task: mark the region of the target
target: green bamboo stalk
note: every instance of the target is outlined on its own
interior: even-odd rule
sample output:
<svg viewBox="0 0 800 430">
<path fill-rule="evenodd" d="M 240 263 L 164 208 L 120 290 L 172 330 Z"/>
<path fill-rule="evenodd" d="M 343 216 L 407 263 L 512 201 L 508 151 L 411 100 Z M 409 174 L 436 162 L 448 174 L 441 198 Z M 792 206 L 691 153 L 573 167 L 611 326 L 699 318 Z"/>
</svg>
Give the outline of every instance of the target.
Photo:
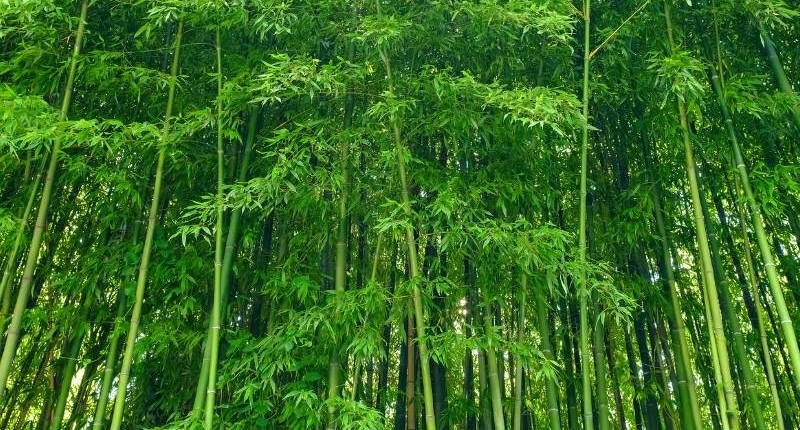
<svg viewBox="0 0 800 430">
<path fill-rule="evenodd" d="M 700 198 L 691 143 L 688 130 L 688 123 L 683 105 L 679 103 L 679 111 L 681 126 L 683 130 L 684 149 L 686 154 L 686 168 L 689 175 L 690 188 L 694 210 L 695 223 L 702 267 L 702 275 L 704 290 L 704 296 L 707 296 L 707 305 L 709 309 L 709 319 L 711 332 L 712 354 L 716 356 L 720 374 L 718 380 L 722 385 L 727 413 L 727 420 L 731 430 L 738 430 L 739 426 L 738 414 L 727 348 L 727 342 L 723 326 L 723 321 L 718 298 L 716 282 L 713 272 L 709 244 L 700 206 Z"/>
<path fill-rule="evenodd" d="M 19 412 L 16 425 L 14 426 L 15 430 L 21 428 L 27 417 L 28 411 L 32 405 L 35 391 L 29 390 L 24 399 L 12 397 L 12 400 L 23 403 L 20 407 L 7 402 L 4 406 L 7 411 L 3 421 L 0 425 L 4 428 L 9 428 L 8 424 L 11 418 L 12 413 L 16 408 Z M 37 366 L 37 370 L 34 375 L 31 381 L 31 386 L 36 387 L 42 384 L 46 373 L 45 371 L 50 363 L 55 343 L 51 341 L 52 335 L 47 335 L 45 339 L 38 339 L 39 343 L 45 345 L 42 357 Z M 28 355 L 29 360 L 24 360 L 23 369 L 27 367 L 33 362 L 32 358 L 36 355 L 40 355 L 36 349 L 32 349 Z M 22 381 L 18 379 L 11 394 L 18 394 Z M 27 369 L 20 374 L 28 374 Z"/>
<path fill-rule="evenodd" d="M 703 284 L 710 309 L 710 323 L 713 331 L 711 340 L 717 353 L 729 424 L 731 430 L 738 430 L 740 426 L 729 359 L 727 351 L 727 344 L 712 263 L 705 222 L 703 218 L 699 188 L 691 139 L 689 132 L 687 116 L 684 104 L 678 99 L 677 104 L 682 138 L 684 146 L 685 158 L 693 210 L 696 233 L 702 266 L 702 274 Z M 670 52 L 675 45 L 672 34 L 672 25 L 669 4 L 665 1 L 664 9 Z"/>
<path fill-rule="evenodd" d="M 764 230 L 759 208 L 755 201 L 749 181 L 749 176 L 739 146 L 737 136 L 724 94 L 720 72 L 715 68 L 711 68 L 711 82 L 718 99 L 728 137 L 731 144 L 737 171 L 743 188 L 750 191 L 749 196 L 745 190 L 746 199 L 750 205 L 751 218 L 757 238 L 760 232 L 766 243 L 766 236 Z M 767 367 L 768 381 L 771 380 L 770 387 L 779 427 L 783 429 L 783 423 L 779 398 L 775 389 L 769 354 L 765 356 Z M 773 294 L 776 289 L 782 296 L 782 291 L 780 285 L 772 285 L 773 280 L 777 283 L 777 276 L 773 263 L 770 267 L 766 263 L 772 260 L 772 254 L 767 245 L 765 257 L 764 249 L 760 247 L 762 258 L 767 268 L 768 278 Z M 749 384 L 747 387 L 751 401 L 751 410 L 760 415 L 760 411 L 755 394 L 751 393 L 754 389 Z M 782 325 L 784 337 L 791 337 L 797 347 L 793 326 L 790 319 L 787 330 L 783 323 Z M 760 301 L 756 292 L 754 300 L 757 304 L 756 317 L 758 321 L 760 335 L 764 328 L 760 326 Z M 749 261 L 748 267 L 752 269 L 752 262 L 749 247 L 745 246 L 746 256 Z M 756 426 L 763 426 L 763 420 L 757 414 L 754 419 Z M 751 371 L 747 365 L 744 370 L 745 377 Z M 753 277 L 750 281 L 754 288 L 758 288 Z M 744 239 L 749 246 L 749 240 L 745 230 Z M 792 360 L 793 370 L 800 369 Z M 767 339 L 761 338 L 763 348 L 763 342 Z M 740 214 L 744 214 L 740 207 Z M 770 269 L 774 273 L 770 276 Z M 776 300 L 776 307 L 780 308 Z M 791 345 L 789 348 L 791 357 Z"/>
<path fill-rule="evenodd" d="M 51 430 L 61 430 L 67 402 L 75 370 L 78 360 L 78 356 L 87 328 L 86 318 L 94 298 L 95 283 L 84 299 L 79 323 L 76 327 L 76 332 L 73 334 L 67 356 L 62 356 L 64 363 L 59 390 L 51 425 Z"/>
<path fill-rule="evenodd" d="M 777 387 L 774 370 L 772 365 L 771 354 L 768 343 L 765 329 L 763 321 L 763 315 L 764 311 L 761 303 L 757 279 L 754 270 L 754 266 L 751 251 L 751 246 L 746 225 L 740 222 L 742 233 L 742 237 L 744 244 L 743 248 L 745 255 L 745 261 L 747 278 L 753 291 L 753 299 L 756 310 L 756 321 L 761 349 L 762 359 L 764 363 L 765 369 L 775 411 L 778 430 L 784 430 L 785 426 L 783 418 L 780 396 Z M 736 203 L 737 211 L 740 219 L 746 219 L 745 210 L 737 199 Z"/>
<path fill-rule="evenodd" d="M 15 270 L 17 261 L 16 257 L 23 238 L 25 230 L 35 199 L 47 159 L 43 156 L 36 176 L 31 183 L 31 188 L 29 193 L 29 197 L 22 215 L 19 220 L 16 232 L 14 243 L 10 252 L 7 256 L 6 262 L 2 278 L 0 281 L 0 297 L 5 296 L 6 287 L 10 289 L 12 273 Z M 4 333 L 4 326 L 5 322 L 3 317 L 3 321 L 0 321 L 0 333 Z M 1 318 L 6 315 L 0 315 Z"/>
<path fill-rule="evenodd" d="M 116 360 L 120 337 L 119 331 L 116 329 L 117 321 L 121 320 L 124 315 L 127 305 L 127 295 L 122 287 L 119 293 L 118 304 L 111 341 L 108 348 L 100 391 L 95 409 L 95 413 L 92 423 L 92 430 L 102 430 L 107 409 L 107 405 L 111 387 L 114 377 L 114 364 Z M 134 243 L 136 243 L 139 225 L 137 222 L 134 232 Z"/>
<path fill-rule="evenodd" d="M 669 243 L 661 203 L 661 192 L 660 183 L 654 172 L 653 161 L 649 147 L 649 139 L 643 138 L 644 158 L 649 179 L 654 184 L 652 188 L 654 216 L 658 233 L 660 239 L 662 262 L 659 266 L 663 268 L 663 276 L 666 280 L 671 306 L 671 328 L 670 332 L 673 348 L 677 348 L 675 356 L 678 379 L 678 390 L 682 404 L 681 411 L 683 427 L 688 430 L 695 429 L 703 429 L 691 362 L 689 355 L 682 307 L 678 293 Z"/>
<path fill-rule="evenodd" d="M 604 338 L 604 347 L 606 354 L 606 361 L 608 365 L 614 399 L 616 416 L 620 429 L 628 429 L 628 424 L 626 420 L 625 408 L 623 404 L 622 393 L 619 378 L 617 371 L 614 345 L 612 341 L 612 335 L 607 329 Z"/>
<path fill-rule="evenodd" d="M 779 88 L 783 93 L 790 94 L 794 94 L 794 91 L 787 77 L 776 50 L 775 45 L 763 24 L 758 18 L 753 18 L 756 20 L 759 32 L 762 42 L 767 54 L 767 58 L 777 82 Z M 800 127 L 800 107 L 795 106 L 792 109 L 793 116 L 796 124 Z"/>
<path fill-rule="evenodd" d="M 610 425 L 609 418 L 609 409 L 606 379 L 605 338 L 604 340 L 605 332 L 604 322 L 598 319 L 595 324 L 593 333 L 594 355 L 594 365 L 597 379 L 596 384 L 597 425 L 599 430 L 608 430 Z M 598 316 L 600 309 L 598 304 Z"/>
<path fill-rule="evenodd" d="M 35 224 L 18 294 L 0 361 L 0 399 L 4 396 L 6 385 L 12 362 L 16 353 L 16 348 L 20 337 L 23 314 L 27 306 L 29 296 L 47 222 L 52 192 L 61 146 L 61 139 L 55 139 L 52 148 Z M 77 62 L 84 36 L 88 11 L 88 0 L 84 0 L 81 5 L 79 23 L 75 36 L 75 40 L 61 108 L 59 118 L 63 122 L 67 117 L 71 102 Z"/>
<path fill-rule="evenodd" d="M 503 413 L 497 355 L 493 346 L 489 346 L 485 351 L 485 355 L 487 363 L 487 379 L 491 400 L 492 420 L 494 424 L 494 430 L 505 430 L 504 416 Z M 487 334 L 492 331 L 493 326 L 488 298 L 483 301 L 485 305 L 483 311 L 484 329 Z"/>
<path fill-rule="evenodd" d="M 408 258 L 410 281 L 412 285 L 412 295 L 413 311 L 417 334 L 417 346 L 419 350 L 423 391 L 426 430 L 436 430 L 435 411 L 433 401 L 433 396 L 430 367 L 430 356 L 426 336 L 426 319 L 422 302 L 422 295 L 419 284 L 421 279 L 416 246 L 413 230 L 409 222 L 406 227 L 405 232 Z M 411 221 L 412 215 L 410 200 L 410 190 L 403 153 L 404 146 L 401 135 L 399 120 L 394 115 L 391 119 L 391 129 L 394 140 L 398 175 L 400 180 L 401 200 L 406 217 Z M 385 72 L 389 85 L 389 90 L 393 92 L 393 78 L 390 58 L 382 46 L 377 46 L 380 56 L 384 64 Z M 378 3 L 378 13 L 380 13 L 380 7 Z"/>
<path fill-rule="evenodd" d="M 196 388 L 192 411 L 189 418 L 194 422 L 200 421 L 204 413 L 205 399 L 207 394 L 208 380 L 211 356 L 210 345 L 210 324 L 201 348 L 203 355 L 200 373 L 198 377 L 198 383 Z"/>
<path fill-rule="evenodd" d="M 347 207 L 350 196 L 351 180 L 350 155 L 351 139 L 348 135 L 342 144 L 340 152 L 340 158 L 342 177 L 342 190 L 338 205 L 338 222 L 336 244 L 336 253 L 334 287 L 336 294 L 341 294 L 345 291 L 347 266 L 348 211 Z M 335 345 L 330 357 L 328 384 L 328 399 L 334 399 L 340 395 L 341 375 L 341 370 L 339 345 Z M 344 122 L 343 126 L 345 130 L 351 128 L 354 104 L 352 93 L 348 92 L 345 101 Z M 328 408 L 328 417 L 327 430 L 334 430 L 336 407 L 330 402 Z M 349 62 L 354 56 L 354 45 L 351 41 L 348 45 L 347 58 Z M 354 393 L 356 384 L 354 381 Z M 354 16 L 356 11 L 353 9 Z"/>
<path fill-rule="evenodd" d="M 354 368 L 352 380 L 353 380 L 352 384 L 352 388 L 349 399 L 351 401 L 355 401 L 357 397 L 363 366 L 361 362 L 362 360 L 359 358 L 354 360 L 353 368 Z"/>
<path fill-rule="evenodd" d="M 131 365 L 133 360 L 134 346 L 137 336 L 147 278 L 160 199 L 167 145 L 163 144 L 159 151 L 154 182 L 154 189 L 149 212 L 148 223 L 139 268 L 134 303 L 132 311 L 118 383 L 118 388 L 112 417 L 111 430 L 119 430 L 121 426 Z M 181 44 L 183 22 L 179 20 L 171 69 L 167 103 L 162 136 L 163 141 L 168 140 L 173 106 Z"/>
<path fill-rule="evenodd" d="M 583 84 L 582 85 L 583 119 L 581 153 L 579 236 L 579 262 L 581 266 L 581 273 L 578 286 L 579 304 L 580 347 L 584 430 L 594 430 L 591 378 L 588 306 L 588 288 L 585 269 L 587 248 L 586 238 L 587 220 L 587 192 L 588 158 L 589 108 L 589 86 L 591 53 L 590 48 L 590 36 L 591 0 L 584 0 L 583 16 L 584 22 Z"/>
<path fill-rule="evenodd" d="M 794 377 L 794 385 L 800 389 L 800 350 L 790 314 L 788 310 L 775 266 L 774 258 L 768 242 L 760 207 L 756 199 L 750 183 L 748 171 L 743 158 L 730 114 L 727 105 L 717 71 L 712 69 L 711 80 L 720 105 L 729 139 L 731 143 L 734 160 L 744 194 L 749 205 L 751 220 L 759 247 L 760 254 L 767 273 L 767 278 L 773 298 L 774 303 L 779 315 L 782 332 L 787 345 Z"/>
<path fill-rule="evenodd" d="M 544 291 L 537 291 L 535 295 L 537 316 L 540 336 L 541 338 L 541 348 L 544 356 L 549 362 L 554 362 L 555 358 L 550 338 L 550 330 Z M 549 430 L 561 430 L 558 402 L 558 392 L 554 377 L 545 377 L 547 404 L 547 413 L 549 420 Z M 548 272 L 547 281 L 548 292 L 552 290 L 553 276 Z"/>
<path fill-rule="evenodd" d="M 222 266 L 221 293 L 222 302 L 221 313 L 225 310 L 233 265 L 235 259 L 239 228 L 241 223 L 242 210 L 234 210 L 231 215 L 228 227 Z M 208 384 L 209 368 L 211 359 L 210 342 L 210 329 L 202 344 L 203 357 L 190 419 L 198 422 L 203 414 Z M 259 113 L 257 108 L 253 108 L 248 119 L 248 128 L 245 140 L 245 146 L 237 179 L 241 183 L 246 181 L 253 150 L 253 145 L 256 136 Z"/>
<path fill-rule="evenodd" d="M 228 227 L 222 266 L 221 292 L 222 302 L 221 310 L 224 314 L 225 309 L 228 298 L 229 287 L 231 282 L 231 275 L 235 258 L 243 209 L 232 211 Z M 253 145 L 257 134 L 257 130 L 260 114 L 259 109 L 254 107 L 250 110 L 244 148 L 237 178 L 237 182 L 244 183 L 247 179 L 253 152 Z"/>
<path fill-rule="evenodd" d="M 425 333 L 426 321 L 422 303 L 422 297 L 419 285 L 420 275 L 417 259 L 417 252 L 412 227 L 406 226 L 406 238 L 411 279 L 413 286 L 412 295 L 413 307 L 417 331 L 417 337 L 423 382 L 423 393 L 425 408 L 425 414 L 426 430 L 436 430 L 431 378 L 428 347 Z M 399 125 L 394 121 L 393 127 L 397 156 L 398 170 L 400 178 L 402 201 L 407 216 L 411 219 L 411 210 L 408 183 L 405 168 L 405 162 L 402 158 L 402 142 L 400 138 Z"/>
<path fill-rule="evenodd" d="M 492 430 L 493 426 L 493 421 L 489 418 L 492 414 L 491 403 L 491 399 L 486 395 L 489 390 L 488 385 L 486 359 L 486 355 L 482 350 L 478 350 L 479 382 L 479 391 L 480 395 L 479 400 L 479 414 L 480 420 L 483 430 Z"/>
<path fill-rule="evenodd" d="M 716 342 L 714 342 L 714 330 L 712 324 L 707 324 L 711 362 L 714 374 L 715 388 L 717 395 L 721 426 L 723 430 L 729 430 L 730 428 L 727 410 L 727 401 L 722 382 L 721 370 Z M 705 316 L 707 321 L 712 321 L 711 310 L 710 308 L 708 294 L 702 292 Z M 704 263 L 701 260 L 701 274 L 704 269 L 702 267 Z M 697 277 L 703 277 L 701 275 Z"/>
<path fill-rule="evenodd" d="M 377 275 L 379 260 L 379 256 L 382 250 L 382 232 L 380 232 L 377 241 L 373 257 L 370 278 L 370 283 L 375 282 Z M 357 397 L 357 391 L 359 383 L 361 367 L 360 364 L 355 364 L 356 371 L 354 373 L 350 400 L 355 401 Z"/>
<path fill-rule="evenodd" d="M 561 321 L 564 328 L 563 333 L 561 352 L 566 373 L 565 390 L 567 416 L 566 427 L 571 430 L 578 427 L 579 415 L 577 401 L 576 375 L 578 364 L 574 358 L 574 339 L 577 329 L 574 313 L 572 312 L 574 304 L 568 297 L 564 297 L 561 301 Z M 565 280 L 560 281 L 562 289 L 567 286 Z M 634 404 L 638 404 L 638 399 L 634 398 Z"/>
<path fill-rule="evenodd" d="M 707 225 L 710 245 L 712 254 L 712 260 L 715 276 L 719 281 L 718 288 L 721 306 L 724 310 L 723 315 L 726 319 L 733 338 L 733 353 L 738 363 L 744 391 L 748 405 L 748 411 L 752 416 L 753 426 L 759 430 L 766 430 L 758 395 L 756 391 L 749 359 L 746 352 L 742 333 L 735 309 L 731 300 L 727 282 L 722 271 L 722 263 L 718 244 L 705 200 L 701 200 L 703 215 Z"/>
<path fill-rule="evenodd" d="M 222 295 L 223 225 L 224 212 L 223 207 L 224 168 L 223 130 L 222 113 L 222 58 L 219 26 L 215 34 L 216 63 L 217 69 L 217 83 L 218 99 L 216 104 L 217 140 L 217 174 L 216 213 L 217 217 L 215 231 L 214 279 L 212 313 L 209 329 L 210 341 L 210 353 L 209 372 L 205 405 L 204 426 L 205 430 L 213 430 L 213 425 L 216 389 L 217 371 L 219 356 Z"/>
<path fill-rule="evenodd" d="M 522 422 L 523 396 L 522 394 L 523 378 L 523 371 L 522 360 L 518 358 L 514 364 L 514 403 L 513 430 L 521 430 Z M 517 340 L 521 345 L 524 340 L 524 336 L 526 316 L 525 316 L 527 281 L 527 275 L 523 273 L 521 276 L 520 283 L 517 313 Z"/>
</svg>

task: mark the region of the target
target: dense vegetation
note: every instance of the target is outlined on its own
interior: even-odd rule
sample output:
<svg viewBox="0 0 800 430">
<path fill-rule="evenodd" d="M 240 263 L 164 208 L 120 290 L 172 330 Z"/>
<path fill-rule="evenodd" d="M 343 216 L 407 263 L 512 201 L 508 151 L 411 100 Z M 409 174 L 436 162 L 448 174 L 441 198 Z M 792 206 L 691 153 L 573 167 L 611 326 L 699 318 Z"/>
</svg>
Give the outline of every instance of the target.
<svg viewBox="0 0 800 430">
<path fill-rule="evenodd" d="M 0 299 L 0 429 L 468 429 L 800 429 L 800 353 L 793 323 L 800 320 L 800 96 L 800 4 L 795 0 L 676 1 L 463 0 L 411 1 L 148 0 L 124 1 L 0 0 Z"/>
</svg>

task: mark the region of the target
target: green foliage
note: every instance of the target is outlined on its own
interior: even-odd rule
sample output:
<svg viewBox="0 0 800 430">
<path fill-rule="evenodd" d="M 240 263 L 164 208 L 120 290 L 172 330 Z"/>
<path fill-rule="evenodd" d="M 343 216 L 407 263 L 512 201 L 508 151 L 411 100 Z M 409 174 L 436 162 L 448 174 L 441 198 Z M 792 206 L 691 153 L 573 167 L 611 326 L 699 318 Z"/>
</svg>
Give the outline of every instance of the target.
<svg viewBox="0 0 800 430">
<path fill-rule="evenodd" d="M 212 300 L 217 211 L 221 209 L 230 267 L 222 324 L 214 425 L 226 429 L 394 429 L 406 397 L 400 355 L 423 344 L 445 382 L 440 424 L 456 429 L 482 414 L 489 394 L 480 387 L 478 358 L 496 352 L 504 389 L 518 386 L 511 363 L 523 366 L 526 412 L 540 426 L 549 409 L 540 386 L 555 382 L 562 423 L 583 424 L 567 417 L 581 396 L 567 390 L 579 375 L 574 347 L 580 299 L 587 299 L 591 330 L 605 329 L 616 368 L 607 370 L 622 408 L 611 415 L 632 425 L 635 405 L 654 401 L 675 428 L 684 428 L 680 382 L 643 365 L 647 355 L 678 367 L 677 346 L 660 337 L 672 326 L 661 261 L 673 262 L 704 422 L 712 420 L 713 378 L 696 252 L 696 237 L 673 99 L 687 106 L 690 130 L 701 164 L 702 195 L 718 197 L 730 232 L 716 219 L 722 270 L 730 286 L 749 283 L 743 234 L 753 231 L 748 214 L 738 214 L 739 193 L 723 136 L 724 119 L 707 82 L 710 65 L 721 68 L 723 90 L 759 206 L 767 220 L 771 248 L 781 251 L 779 285 L 789 292 L 797 275 L 797 215 L 800 192 L 795 116 L 799 96 L 776 85 L 755 31 L 772 36 L 790 84 L 797 84 L 797 4 L 770 0 L 676 7 L 673 26 L 677 48 L 668 54 L 660 4 L 643 2 L 594 3 L 591 22 L 590 119 L 582 114 L 582 5 L 562 0 L 528 1 L 339 2 L 288 0 L 155 0 L 91 4 L 68 117 L 57 120 L 77 26 L 77 3 L 62 1 L 0 0 L 0 254 L 9 269 L 8 298 L 0 296 L 0 325 L 15 306 L 23 251 L 9 257 L 18 233 L 26 250 L 41 196 L 34 195 L 33 215 L 21 220 L 33 181 L 57 141 L 62 149 L 53 179 L 53 207 L 43 227 L 45 241 L 33 275 L 31 300 L 26 303 L 20 342 L 0 416 L 0 426 L 16 428 L 42 416 L 43 428 L 62 377 L 63 356 L 75 334 L 84 332 L 66 415 L 74 428 L 87 428 L 100 386 L 109 343 L 127 334 L 158 155 L 162 150 L 166 160 L 149 272 L 123 421 L 126 428 L 199 429 L 203 424 L 189 416 L 202 364 Z M 580 131 L 589 120 L 587 261 L 578 263 Z M 544 298 L 552 355 L 545 354 L 538 316 L 518 315 L 521 273 Z M 185 27 L 172 118 L 163 123 L 178 21 Z M 752 359 L 756 359 L 756 329 L 737 296 L 735 306 Z M 345 229 L 344 291 L 335 291 L 338 225 Z M 340 395 L 329 396 L 331 356 L 341 368 Z M 217 198 L 217 133 L 222 137 L 223 197 Z M 644 341 L 632 337 L 633 314 L 649 318 Z M 406 332 L 409 317 L 418 318 L 427 335 L 415 338 Z M 408 202 L 401 197 L 398 162 L 407 169 Z M 216 71 L 215 34 L 219 28 L 223 71 Z M 412 278 L 408 250 L 417 250 L 419 275 Z M 791 380 L 776 365 L 785 401 Z M 721 40 L 707 53 L 701 41 L 718 33 Z M 764 321 L 772 350 L 780 332 Z M 664 218 L 664 238 L 656 227 L 656 208 Z M 759 376 L 756 389 L 766 394 L 771 386 Z M 514 400 L 506 395 L 503 412 L 511 416 Z M 115 311 L 119 296 L 128 300 L 122 314 Z M 421 314 L 409 302 L 420 291 Z M 758 279 L 764 266 L 757 258 L 752 266 Z M 249 164 L 244 165 L 246 142 L 252 142 Z M 786 400 L 786 415 L 796 414 L 797 406 Z M 770 427 L 778 416 L 766 411 Z M 423 398 L 413 398 L 419 414 Z"/>
<path fill-rule="evenodd" d="M 704 76 L 706 68 L 704 64 L 688 51 L 677 49 L 668 56 L 657 54 L 651 56 L 648 68 L 656 72 L 656 84 L 668 89 L 660 106 L 665 106 L 669 97 L 674 96 L 682 103 L 693 105 L 697 104 L 702 99 L 706 92 L 706 88 Z"/>
</svg>

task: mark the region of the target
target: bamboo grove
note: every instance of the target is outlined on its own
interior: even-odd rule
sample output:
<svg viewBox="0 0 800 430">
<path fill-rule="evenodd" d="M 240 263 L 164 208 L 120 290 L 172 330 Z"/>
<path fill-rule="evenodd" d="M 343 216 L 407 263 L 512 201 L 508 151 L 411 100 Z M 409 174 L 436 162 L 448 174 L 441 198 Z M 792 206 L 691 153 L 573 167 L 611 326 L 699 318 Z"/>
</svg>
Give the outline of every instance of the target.
<svg viewBox="0 0 800 430">
<path fill-rule="evenodd" d="M 537 429 L 756 430 L 800 428 L 800 356 L 795 325 L 800 319 L 800 4 L 795 0 L 582 0 L 307 1 L 303 0 L 0 0 L 0 429 L 259 429 L 530 430 Z"/>
</svg>

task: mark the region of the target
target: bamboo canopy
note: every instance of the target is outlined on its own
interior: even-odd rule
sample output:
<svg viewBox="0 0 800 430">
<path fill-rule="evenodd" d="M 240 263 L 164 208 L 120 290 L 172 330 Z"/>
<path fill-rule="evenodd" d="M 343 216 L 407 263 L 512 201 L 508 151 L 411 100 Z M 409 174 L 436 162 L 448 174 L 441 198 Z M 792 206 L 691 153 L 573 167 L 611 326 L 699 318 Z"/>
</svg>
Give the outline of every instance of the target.
<svg viewBox="0 0 800 430">
<path fill-rule="evenodd" d="M 548 430 L 786 430 L 800 428 L 800 349 L 795 328 L 800 318 L 800 7 L 798 0 L 645 0 L 601 2 L 558 0 L 316 1 L 294 0 L 147 0 L 117 3 L 99 0 L 0 0 L 0 429 L 54 430 L 105 429 Z"/>
</svg>

